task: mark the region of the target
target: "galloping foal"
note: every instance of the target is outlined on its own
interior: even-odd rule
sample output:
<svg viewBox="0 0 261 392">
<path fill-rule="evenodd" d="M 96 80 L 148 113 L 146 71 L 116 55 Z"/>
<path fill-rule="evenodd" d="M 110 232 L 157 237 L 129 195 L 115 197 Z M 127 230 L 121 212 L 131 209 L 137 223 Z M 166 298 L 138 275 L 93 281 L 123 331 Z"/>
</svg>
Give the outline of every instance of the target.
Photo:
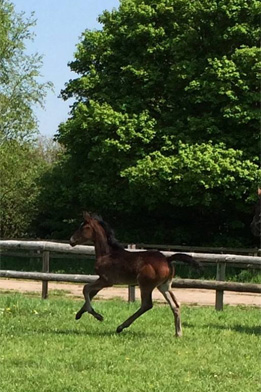
<svg viewBox="0 0 261 392">
<path fill-rule="evenodd" d="M 130 252 L 125 250 L 117 241 L 111 228 L 103 221 L 101 217 L 84 212 L 84 221 L 70 239 L 71 246 L 82 244 L 91 239 L 94 244 L 96 256 L 95 271 L 100 277 L 94 282 L 85 285 L 83 291 L 85 299 L 85 303 L 76 315 L 76 320 L 80 319 L 83 313 L 88 312 L 101 322 L 103 320 L 103 316 L 96 312 L 91 305 L 92 298 L 103 288 L 112 286 L 115 284 L 139 285 L 141 294 L 141 307 L 116 329 L 119 334 L 123 329 L 128 327 L 139 317 L 144 313 L 153 307 L 152 300 L 152 292 L 156 286 L 169 304 L 174 315 L 176 337 L 182 335 L 180 313 L 180 306 L 170 288 L 174 273 L 174 268 L 172 264 L 176 259 L 193 265 L 199 268 L 199 264 L 191 256 L 184 254 L 178 253 L 166 258 L 160 251 L 144 251 Z"/>
</svg>

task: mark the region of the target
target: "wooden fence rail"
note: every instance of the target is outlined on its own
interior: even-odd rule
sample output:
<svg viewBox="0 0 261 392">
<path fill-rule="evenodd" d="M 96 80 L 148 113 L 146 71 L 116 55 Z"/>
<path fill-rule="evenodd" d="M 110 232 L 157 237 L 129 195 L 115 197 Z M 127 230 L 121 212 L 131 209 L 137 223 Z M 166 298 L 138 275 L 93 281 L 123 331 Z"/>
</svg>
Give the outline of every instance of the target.
<svg viewBox="0 0 261 392">
<path fill-rule="evenodd" d="M 221 290 L 229 291 L 242 292 L 261 293 L 261 285 L 259 284 L 246 283 L 230 282 L 222 282 L 209 280 L 187 279 L 174 279 L 172 283 L 172 288 L 194 288 L 198 289 Z M 32 272 L 28 272 L 9 270 L 0 270 L 0 277 L 4 278 L 15 279 L 32 280 L 36 280 L 45 282 L 52 281 L 60 282 L 81 283 L 91 283 L 98 279 L 97 275 L 69 274 L 50 273 Z"/>
<path fill-rule="evenodd" d="M 29 279 L 42 281 L 42 298 L 47 298 L 48 294 L 48 281 L 58 281 L 84 283 L 92 282 L 98 277 L 93 275 L 53 274 L 49 273 L 49 267 L 50 253 L 63 253 L 67 255 L 95 255 L 95 251 L 93 246 L 78 246 L 74 248 L 67 244 L 41 241 L 8 241 L 2 240 L 0 243 L 0 251 L 10 250 L 40 251 L 43 261 L 42 268 L 42 272 L 24 272 L 0 270 L 0 277 L 20 279 Z M 261 268 L 261 256 L 254 256 L 227 254 L 204 253 L 186 252 L 194 258 L 202 263 L 217 265 L 217 270 L 216 281 L 197 280 L 187 279 L 174 279 L 171 287 L 207 289 L 216 290 L 216 302 L 215 306 L 217 310 L 223 310 L 223 299 L 224 291 L 233 291 L 244 292 L 261 293 L 261 285 L 257 284 L 240 283 L 236 282 L 225 282 L 225 272 L 226 264 L 248 267 Z M 135 301 L 135 290 L 132 285 L 129 289 L 129 301 Z M 167 256 L 171 255 L 176 252 L 162 251 L 163 254 Z M 135 252 L 141 249 L 135 249 L 130 245 L 127 250 Z"/>
<path fill-rule="evenodd" d="M 193 246 L 175 245 L 149 244 L 145 244 L 141 243 L 136 245 L 137 248 L 152 249 L 165 250 L 179 252 L 183 252 L 188 253 L 186 252 L 207 253 L 216 253 L 244 255 L 253 255 L 251 256 L 261 255 L 261 249 L 257 248 L 248 248 L 214 247 L 207 247 Z"/>
<path fill-rule="evenodd" d="M 0 240 L 0 250 L 10 249 L 19 250 L 28 250 L 56 252 L 62 253 L 66 253 L 72 255 L 95 255 L 95 251 L 93 246 L 79 245 L 73 248 L 68 244 L 51 242 L 43 241 L 27 241 L 5 240 Z M 232 254 L 199 253 L 191 252 L 185 252 L 190 255 L 196 260 L 203 262 L 207 262 L 215 264 L 218 263 L 244 264 L 255 265 L 258 267 L 261 267 L 261 257 L 259 256 L 236 255 Z M 164 255 L 168 256 L 178 252 L 170 251 L 161 251 Z M 135 249 L 131 248 L 127 250 L 132 252 L 141 251 L 146 251 L 146 249 Z"/>
</svg>

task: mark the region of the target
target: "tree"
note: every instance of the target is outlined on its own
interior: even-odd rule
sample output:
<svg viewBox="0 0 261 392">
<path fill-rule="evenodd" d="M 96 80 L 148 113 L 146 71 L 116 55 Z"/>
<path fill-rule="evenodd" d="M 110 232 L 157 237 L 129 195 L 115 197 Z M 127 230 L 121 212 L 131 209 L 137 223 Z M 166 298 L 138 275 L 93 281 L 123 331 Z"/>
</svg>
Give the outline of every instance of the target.
<svg viewBox="0 0 261 392">
<path fill-rule="evenodd" d="M 1 146 L 0 162 L 1 170 L 1 184 L 0 207 L 0 218 L 1 238 L 21 238 L 33 236 L 30 230 L 31 223 L 37 212 L 36 199 L 39 192 L 38 179 L 46 169 L 47 165 L 38 153 L 37 149 L 28 143 L 20 144 L 15 140 L 10 140 L 5 142 Z"/>
<path fill-rule="evenodd" d="M 163 231 L 171 234 L 167 238 L 172 241 L 206 242 L 223 241 L 225 237 L 245 236 L 247 232 L 249 201 L 254 194 L 258 179 L 258 143 L 259 137 L 258 106 L 258 61 L 260 53 L 258 48 L 260 3 L 252 0 L 209 0 L 188 2 L 184 0 L 122 0 L 119 9 L 111 12 L 105 11 L 99 19 L 104 28 L 100 31 L 86 31 L 83 35 L 73 61 L 70 65 L 71 69 L 80 75 L 77 79 L 69 81 L 63 93 L 64 99 L 75 96 L 75 103 L 68 121 L 60 126 L 58 139 L 67 149 L 67 163 L 73 167 L 79 181 L 75 189 L 79 206 L 89 206 L 111 215 L 130 213 L 132 217 L 143 213 L 143 221 L 148 223 L 153 215 L 168 229 L 171 224 L 175 231 L 175 240 L 171 240 L 174 231 Z M 156 236 L 153 228 L 148 231 L 147 237 Z M 194 229 L 191 217 L 197 222 Z"/>
<path fill-rule="evenodd" d="M 48 88 L 51 87 L 51 83 L 39 83 L 40 70 L 42 63 L 42 57 L 38 54 L 26 54 L 26 42 L 33 39 L 33 34 L 31 30 L 36 23 L 32 15 L 26 19 L 24 13 L 16 13 L 14 6 L 9 0 L 0 0 L 0 103 L 0 134 L 1 140 L 14 139 L 22 141 L 29 140 L 34 136 L 37 129 L 37 121 L 34 115 L 33 110 L 35 105 L 42 105 Z"/>
<path fill-rule="evenodd" d="M 0 200 L 0 225 L 2 238 L 28 237 L 33 234 L 30 227 L 37 210 L 36 201 L 39 192 L 38 179 L 49 166 L 46 160 L 46 149 L 39 146 L 36 138 L 37 122 L 33 111 L 36 104 L 42 105 L 48 88 L 52 87 L 50 83 L 38 83 L 43 58 L 37 54 L 33 55 L 26 53 L 26 41 L 34 39 L 30 29 L 36 24 L 33 15 L 26 19 L 24 13 L 17 14 L 13 4 L 7 0 L 0 0 L 0 164 L 1 170 L 0 185 L 1 189 Z"/>
<path fill-rule="evenodd" d="M 2 143 L 0 147 L 1 184 L 0 203 L 0 228 L 1 238 L 26 238 L 35 236 L 35 226 L 39 227 L 42 223 L 34 221 L 41 210 L 41 205 L 37 202 L 40 195 L 42 180 L 43 176 L 50 171 L 59 158 L 61 151 L 60 146 L 51 139 L 40 137 L 33 143 L 20 143 L 16 140 L 8 140 Z"/>
</svg>

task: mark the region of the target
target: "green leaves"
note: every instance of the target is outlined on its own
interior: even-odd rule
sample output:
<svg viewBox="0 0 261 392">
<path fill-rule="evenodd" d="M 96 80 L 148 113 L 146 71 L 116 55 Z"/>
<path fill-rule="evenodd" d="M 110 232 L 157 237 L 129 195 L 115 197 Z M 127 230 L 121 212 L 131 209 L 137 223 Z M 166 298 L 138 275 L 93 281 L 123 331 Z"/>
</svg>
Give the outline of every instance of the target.
<svg viewBox="0 0 261 392">
<path fill-rule="evenodd" d="M 26 19 L 23 13 L 19 14 L 15 12 L 14 5 L 8 0 L 2 0 L 0 3 L 0 142 L 9 139 L 14 139 L 22 141 L 27 141 L 33 138 L 37 129 L 37 121 L 32 110 L 34 105 L 42 105 L 48 88 L 52 87 L 52 83 L 39 83 L 37 79 L 40 75 L 40 70 L 42 63 L 42 57 L 38 54 L 30 55 L 26 54 L 26 40 L 33 40 L 33 34 L 30 29 L 36 24 L 32 14 L 30 18 Z"/>
<path fill-rule="evenodd" d="M 77 48 L 74 61 L 70 64 L 72 70 L 78 73 L 78 77 L 68 82 L 63 92 L 63 98 L 74 97 L 75 101 L 68 121 L 60 126 L 58 139 L 66 149 L 66 156 L 63 162 L 66 177 L 60 181 L 70 188 L 61 204 L 107 212 L 111 217 L 120 216 L 123 222 L 127 215 L 139 215 L 139 211 L 150 211 L 144 221 L 150 222 L 150 213 L 158 218 L 162 226 L 156 231 L 148 229 L 151 236 L 163 238 L 172 231 L 161 228 L 169 225 L 169 217 L 180 217 L 177 226 L 184 225 L 179 241 L 198 241 L 186 226 L 194 215 L 193 222 L 201 222 L 201 229 L 193 230 L 198 237 L 200 230 L 212 238 L 228 238 L 227 233 L 237 236 L 241 227 L 240 238 L 247 238 L 249 229 L 250 200 L 255 198 L 258 178 L 259 141 L 259 87 L 258 76 L 260 52 L 258 48 L 258 39 L 260 32 L 257 2 L 248 0 L 212 1 L 159 0 L 155 1 L 122 0 L 118 10 L 104 12 L 99 19 L 102 24 L 101 31 L 85 31 Z M 206 224 L 213 221 L 212 230 L 206 230 Z"/>
<path fill-rule="evenodd" d="M 21 145 L 16 141 L 12 140 L 1 143 L 0 150 L 1 184 L 0 209 L 1 234 L 2 238 L 21 238 L 30 236 L 30 225 L 36 214 L 36 199 L 39 194 L 39 178 L 43 173 L 47 166 L 46 162 L 39 156 L 39 151 L 28 144 Z"/>
<path fill-rule="evenodd" d="M 183 206 L 194 205 L 210 205 L 213 200 L 215 192 L 221 189 L 224 196 L 241 199 L 242 195 L 248 192 L 248 183 L 252 181 L 257 183 L 258 177 L 258 172 L 255 164 L 247 160 L 243 160 L 243 152 L 225 148 L 224 144 L 213 145 L 212 143 L 190 145 L 179 142 L 172 156 L 166 156 L 158 151 L 150 154 L 143 159 L 138 161 L 136 167 L 130 167 L 121 173 L 123 177 L 127 177 L 133 187 L 136 185 L 139 190 L 146 192 L 146 188 L 149 188 L 150 200 L 153 204 L 164 200 L 168 193 L 176 197 L 169 196 L 169 202 Z M 152 195 L 157 195 L 157 199 L 154 201 Z M 194 198 L 190 197 L 193 192 Z"/>
<path fill-rule="evenodd" d="M 87 105 L 80 103 L 74 111 L 74 117 L 68 123 L 61 126 L 61 132 L 59 140 L 67 147 L 69 151 L 78 153 L 78 148 L 84 143 L 88 142 L 88 156 L 91 160 L 94 156 L 100 155 L 104 159 L 108 159 L 108 153 L 110 160 L 117 159 L 117 155 L 130 150 L 136 154 L 139 150 L 142 155 L 143 146 L 149 144 L 153 139 L 156 133 L 155 129 L 156 121 L 150 117 L 149 113 L 145 110 L 138 114 L 129 114 L 125 112 L 114 110 L 111 105 L 105 103 L 100 104 L 96 101 L 91 100 Z M 72 139 L 71 128 L 75 127 L 75 132 Z M 124 155 L 120 157 L 124 161 Z"/>
</svg>

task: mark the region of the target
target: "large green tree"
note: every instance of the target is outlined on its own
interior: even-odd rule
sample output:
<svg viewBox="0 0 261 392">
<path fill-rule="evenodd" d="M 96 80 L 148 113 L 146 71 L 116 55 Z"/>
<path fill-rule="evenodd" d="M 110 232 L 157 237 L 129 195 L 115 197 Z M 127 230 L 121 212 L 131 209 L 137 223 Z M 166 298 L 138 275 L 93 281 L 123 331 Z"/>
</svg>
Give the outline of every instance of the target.
<svg viewBox="0 0 261 392">
<path fill-rule="evenodd" d="M 68 82 L 62 96 L 66 99 L 74 96 L 75 100 L 70 119 L 60 126 L 58 140 L 65 146 L 67 153 L 66 164 L 72 168 L 77 177 L 73 198 L 75 207 L 80 208 L 84 206 L 97 209 L 108 215 L 121 215 L 125 225 L 139 225 L 143 234 L 138 238 L 196 243 L 224 241 L 227 237 L 245 241 L 239 237 L 247 234 L 249 201 L 257 188 L 259 140 L 258 102 L 259 88 L 257 71 L 260 54 L 258 47 L 260 2 L 253 0 L 196 0 L 192 2 L 184 0 L 122 0 L 119 9 L 103 13 L 100 18 L 103 28 L 99 31 L 85 31 L 70 67 L 79 77 Z M 141 224 L 136 218 L 142 214 Z M 127 217 L 134 217 L 134 224 Z M 145 235 L 144 227 L 150 227 Z"/>
<path fill-rule="evenodd" d="M 47 90 L 52 85 L 49 83 L 39 83 L 40 69 L 42 65 L 42 57 L 38 54 L 29 54 L 26 47 L 27 43 L 34 38 L 32 30 L 36 22 L 32 14 L 28 19 L 24 13 L 17 13 L 12 2 L 8 0 L 0 0 L 0 137 L 0 141 L 14 139 L 22 141 L 28 141 L 34 137 L 37 129 L 37 120 L 34 114 L 35 105 L 43 105 L 44 100 Z"/>
<path fill-rule="evenodd" d="M 42 63 L 42 58 L 37 54 L 28 54 L 26 45 L 28 41 L 33 39 L 32 27 L 36 24 L 32 15 L 27 19 L 24 13 L 16 13 L 13 3 L 8 0 L 0 0 L 0 190 L 0 220 L 1 238 L 29 237 L 33 235 L 30 227 L 37 210 L 36 199 L 39 192 L 38 179 L 49 166 L 50 153 L 46 159 L 47 152 L 50 148 L 43 148 L 43 143 L 37 143 L 37 120 L 34 114 L 35 105 L 42 105 L 47 91 L 51 83 L 39 83 L 40 70 Z"/>
</svg>

